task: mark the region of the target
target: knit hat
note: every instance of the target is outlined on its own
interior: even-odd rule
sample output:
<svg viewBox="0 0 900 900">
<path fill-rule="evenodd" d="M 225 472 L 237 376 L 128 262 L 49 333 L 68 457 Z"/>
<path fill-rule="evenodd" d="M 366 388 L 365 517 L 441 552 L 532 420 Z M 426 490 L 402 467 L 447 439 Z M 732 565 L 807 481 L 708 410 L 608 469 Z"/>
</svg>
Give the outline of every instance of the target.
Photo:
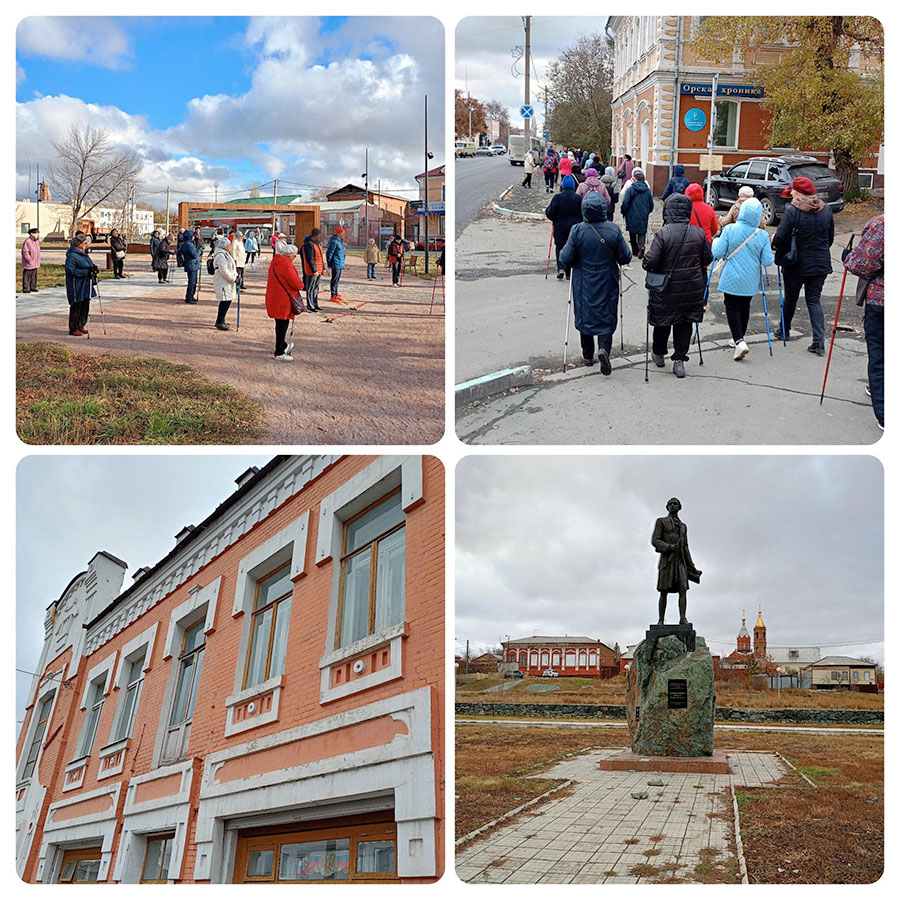
<svg viewBox="0 0 900 900">
<path fill-rule="evenodd" d="M 575 179 L 572 175 L 567 175 L 562 178 L 561 186 L 563 190 L 574 190 L 577 183 Z"/>
<path fill-rule="evenodd" d="M 632 179 L 639 181 L 645 181 L 645 176 L 643 170 L 639 167 L 635 167 L 632 171 L 631 175 Z"/>
<path fill-rule="evenodd" d="M 598 170 L 592 167 L 586 170 L 584 174 L 588 177 L 598 177 Z"/>
<path fill-rule="evenodd" d="M 814 184 L 808 177 L 798 177 L 793 180 L 791 187 L 792 190 L 805 195 L 815 195 L 817 192 Z"/>
<path fill-rule="evenodd" d="M 74 246 L 79 247 L 87 242 L 87 235 L 83 234 L 76 234 L 72 242 Z"/>
<path fill-rule="evenodd" d="M 344 227 L 339 225 L 335 230 L 335 234 L 341 235 L 345 233 L 345 231 Z"/>
</svg>

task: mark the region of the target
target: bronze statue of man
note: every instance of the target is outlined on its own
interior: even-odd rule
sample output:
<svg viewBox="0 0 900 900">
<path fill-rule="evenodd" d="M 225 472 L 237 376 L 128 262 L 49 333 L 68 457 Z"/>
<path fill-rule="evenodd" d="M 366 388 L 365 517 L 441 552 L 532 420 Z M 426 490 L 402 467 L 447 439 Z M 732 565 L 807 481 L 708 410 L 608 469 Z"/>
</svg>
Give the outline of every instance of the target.
<svg viewBox="0 0 900 900">
<path fill-rule="evenodd" d="M 657 518 L 651 542 L 656 552 L 660 554 L 657 589 L 659 593 L 659 618 L 658 625 L 664 625 L 668 592 L 678 592 L 680 624 L 687 625 L 686 610 L 686 596 L 690 581 L 699 583 L 702 572 L 695 567 L 689 551 L 686 525 L 679 519 L 679 512 L 682 507 L 678 498 L 671 498 L 667 504 L 668 516 Z"/>
</svg>

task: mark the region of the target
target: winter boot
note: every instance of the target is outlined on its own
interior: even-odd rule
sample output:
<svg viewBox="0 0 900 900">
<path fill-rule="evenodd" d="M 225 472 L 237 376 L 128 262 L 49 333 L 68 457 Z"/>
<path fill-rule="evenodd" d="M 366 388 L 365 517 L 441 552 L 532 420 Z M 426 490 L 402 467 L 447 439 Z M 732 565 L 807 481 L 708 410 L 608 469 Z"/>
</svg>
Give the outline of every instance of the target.
<svg viewBox="0 0 900 900">
<path fill-rule="evenodd" d="M 218 310 L 216 324 L 216 328 L 219 330 L 227 331 L 231 329 L 225 322 L 225 317 L 231 304 L 231 301 L 220 301 L 218 305 Z"/>
</svg>

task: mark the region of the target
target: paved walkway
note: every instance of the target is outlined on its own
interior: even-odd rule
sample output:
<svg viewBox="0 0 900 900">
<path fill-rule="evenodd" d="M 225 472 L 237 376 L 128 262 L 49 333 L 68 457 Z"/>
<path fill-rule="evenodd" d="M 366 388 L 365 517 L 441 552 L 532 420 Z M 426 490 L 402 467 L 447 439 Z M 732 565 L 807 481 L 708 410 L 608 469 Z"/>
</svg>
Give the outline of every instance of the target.
<svg viewBox="0 0 900 900">
<path fill-rule="evenodd" d="M 729 795 L 721 794 L 733 785 L 756 786 L 774 783 L 789 770 L 773 753 L 736 752 L 727 754 L 732 775 L 660 774 L 664 787 L 647 786 L 654 773 L 600 771 L 597 762 L 617 752 L 608 748 L 595 750 L 560 763 L 538 777 L 569 779 L 575 783 L 567 796 L 547 801 L 536 815 L 523 814 L 514 823 L 499 827 L 457 853 L 456 870 L 460 880 L 478 883 L 652 883 L 672 875 L 690 882 L 696 865 L 734 860 L 732 803 Z M 633 799 L 630 793 L 648 791 L 648 799 Z"/>
</svg>

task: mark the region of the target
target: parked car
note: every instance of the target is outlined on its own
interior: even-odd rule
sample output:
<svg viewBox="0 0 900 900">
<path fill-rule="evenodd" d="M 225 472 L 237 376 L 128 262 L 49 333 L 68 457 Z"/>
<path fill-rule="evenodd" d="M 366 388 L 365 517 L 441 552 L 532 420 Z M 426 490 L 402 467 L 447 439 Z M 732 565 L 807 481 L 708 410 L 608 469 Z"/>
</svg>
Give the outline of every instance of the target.
<svg viewBox="0 0 900 900">
<path fill-rule="evenodd" d="M 472 142 L 458 140 L 455 143 L 455 155 L 457 158 L 470 157 L 474 157 L 476 153 L 476 145 Z"/>
<path fill-rule="evenodd" d="M 493 144 L 490 149 L 494 155 L 506 155 L 507 149 L 504 145 L 500 144 Z"/>
<path fill-rule="evenodd" d="M 524 673 L 519 670 L 513 670 L 511 671 L 507 671 L 504 675 L 505 679 L 506 678 L 520 679 L 524 677 Z"/>
<path fill-rule="evenodd" d="M 479 146 L 476 151 L 476 156 L 493 156 L 494 154 L 492 148 L 489 146 Z"/>
<path fill-rule="evenodd" d="M 559 677 L 559 672 L 551 668 L 547 668 L 542 673 L 542 677 Z"/>
<path fill-rule="evenodd" d="M 703 187 L 710 183 L 709 201 L 712 206 L 729 206 L 736 200 L 739 189 L 746 185 L 752 188 L 763 209 L 762 221 L 763 225 L 774 225 L 784 212 L 785 204 L 790 203 L 790 185 L 795 177 L 809 177 L 816 186 L 820 198 L 831 207 L 834 213 L 844 209 L 843 187 L 837 175 L 823 163 L 813 157 L 797 156 L 780 156 L 776 157 L 753 157 L 735 164 L 721 173 L 704 180 Z"/>
<path fill-rule="evenodd" d="M 429 251 L 439 251 L 444 249 L 445 245 L 445 237 L 435 237 L 429 239 Z M 415 245 L 415 251 L 424 251 L 425 247 L 425 241 L 418 241 Z"/>
</svg>

